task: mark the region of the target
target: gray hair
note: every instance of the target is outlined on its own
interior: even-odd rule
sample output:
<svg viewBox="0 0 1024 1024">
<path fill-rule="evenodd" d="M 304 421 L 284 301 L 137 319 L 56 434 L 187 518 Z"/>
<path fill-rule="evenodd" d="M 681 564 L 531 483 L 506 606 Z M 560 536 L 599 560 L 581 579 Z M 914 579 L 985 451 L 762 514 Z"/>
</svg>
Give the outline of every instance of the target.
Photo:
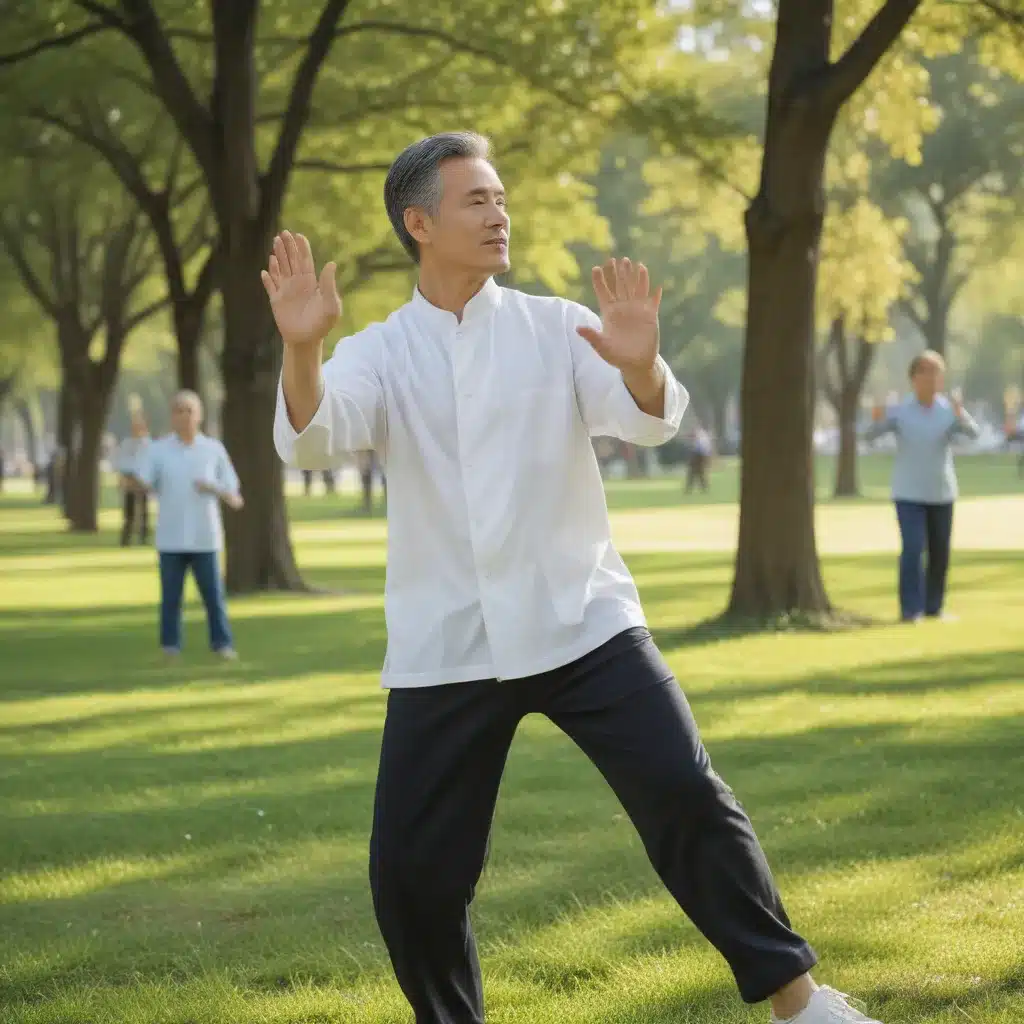
<svg viewBox="0 0 1024 1024">
<path fill-rule="evenodd" d="M 443 161 L 453 158 L 490 158 L 490 145 L 486 138 L 476 133 L 465 131 L 437 134 L 423 139 L 407 147 L 393 162 L 388 172 L 384 187 L 384 203 L 391 224 L 400 242 L 414 262 L 418 263 L 420 258 L 418 245 L 405 226 L 404 213 L 409 207 L 422 207 L 432 216 L 436 216 L 441 199 L 442 189 L 440 167 Z"/>
</svg>

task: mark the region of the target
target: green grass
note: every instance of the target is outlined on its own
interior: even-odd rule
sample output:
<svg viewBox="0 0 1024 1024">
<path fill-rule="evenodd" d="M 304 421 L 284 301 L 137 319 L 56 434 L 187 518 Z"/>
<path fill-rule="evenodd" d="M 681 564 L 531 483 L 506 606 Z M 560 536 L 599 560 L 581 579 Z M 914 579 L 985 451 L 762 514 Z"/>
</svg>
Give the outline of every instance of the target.
<svg viewBox="0 0 1024 1024">
<path fill-rule="evenodd" d="M 155 655 L 153 554 L 114 546 L 115 511 L 107 510 L 99 538 L 69 538 L 50 510 L 13 496 L 0 503 L 0 1016 L 1 1024 L 277 1024 L 408 1021 L 372 918 L 364 863 L 384 698 L 376 677 L 382 654 L 383 521 L 337 514 L 352 499 L 293 501 L 298 556 L 328 597 L 269 596 L 232 602 L 241 662 L 225 666 L 209 658 L 193 594 L 183 663 L 166 666 Z M 653 629 L 690 697 L 716 766 L 741 796 L 762 838 L 793 918 L 822 954 L 821 979 L 862 996 L 888 1024 L 1018 1024 L 1024 1017 L 1024 498 L 1014 493 L 1012 461 L 965 461 L 951 602 L 960 622 L 909 627 L 886 625 L 840 635 L 759 635 L 717 641 L 689 627 L 721 609 L 727 595 L 735 521 L 732 468 L 719 469 L 711 502 L 682 503 L 677 479 L 610 485 L 615 532 L 641 587 Z M 516 739 L 499 807 L 492 856 L 475 907 L 493 1022 L 716 1024 L 765 1020 L 765 1010 L 741 1005 L 724 967 L 662 891 L 622 813 L 591 765 L 544 720 L 530 720 Z M 824 505 L 818 521 L 830 593 L 845 608 L 892 619 L 895 534 L 885 502 Z M 868 459 L 869 498 L 885 472 Z"/>
</svg>

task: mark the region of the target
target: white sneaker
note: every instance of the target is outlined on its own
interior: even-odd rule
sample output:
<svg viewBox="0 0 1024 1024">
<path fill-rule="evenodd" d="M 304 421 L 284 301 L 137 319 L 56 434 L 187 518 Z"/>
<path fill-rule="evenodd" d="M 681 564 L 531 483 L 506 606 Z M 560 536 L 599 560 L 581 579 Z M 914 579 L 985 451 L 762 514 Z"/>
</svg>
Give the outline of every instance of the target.
<svg viewBox="0 0 1024 1024">
<path fill-rule="evenodd" d="M 216 650 L 215 655 L 226 661 L 233 661 L 238 659 L 237 651 L 231 647 L 224 647 Z"/>
<path fill-rule="evenodd" d="M 800 1013 L 784 1022 L 772 1013 L 771 1024 L 881 1024 L 881 1022 L 867 1016 L 850 1004 L 850 997 L 827 986 L 818 988 L 813 994 L 807 1006 Z"/>
</svg>

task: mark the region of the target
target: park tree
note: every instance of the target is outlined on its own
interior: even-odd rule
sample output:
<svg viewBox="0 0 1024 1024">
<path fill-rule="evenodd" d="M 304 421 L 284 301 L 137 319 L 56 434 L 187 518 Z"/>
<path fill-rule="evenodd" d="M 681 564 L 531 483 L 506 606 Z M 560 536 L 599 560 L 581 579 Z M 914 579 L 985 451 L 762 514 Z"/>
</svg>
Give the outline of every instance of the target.
<svg viewBox="0 0 1024 1024">
<path fill-rule="evenodd" d="M 730 46 L 770 54 L 760 174 L 755 193 L 743 216 L 748 249 L 747 312 L 741 405 L 742 451 L 740 527 L 729 614 L 759 621 L 830 615 L 833 611 L 821 574 L 815 535 L 813 448 L 818 263 L 827 206 L 826 159 L 836 123 L 844 109 L 853 115 L 896 155 L 918 161 L 920 134 L 929 128 L 928 77 L 921 58 L 957 50 L 967 36 L 982 37 L 980 59 L 1021 73 L 1020 42 L 1024 19 L 1015 9 L 987 0 L 962 5 L 932 0 L 780 0 L 772 9 L 722 0 L 701 8 L 705 45 L 715 45 L 719 34 Z"/>
<path fill-rule="evenodd" d="M 608 224 L 615 252 L 646 264 L 653 280 L 665 289 L 660 309 L 661 353 L 686 382 L 695 412 L 722 437 L 729 397 L 738 389 L 740 344 L 737 328 L 737 289 L 742 281 L 742 255 L 738 244 L 725 245 L 716 230 L 725 218 L 715 205 L 722 178 L 704 180 L 715 168 L 701 165 L 701 157 L 679 155 L 670 145 L 663 148 L 648 136 L 619 136 L 604 147 L 595 179 L 597 209 Z M 583 251 L 582 263 L 600 259 L 598 251 Z"/>
<path fill-rule="evenodd" d="M 979 60 L 976 44 L 969 44 L 961 52 L 927 62 L 932 85 L 931 100 L 939 115 L 937 126 L 923 141 L 920 161 L 889 160 L 878 183 L 886 209 L 907 219 L 912 229 L 905 235 L 904 248 L 917 273 L 901 305 L 904 313 L 914 323 L 928 347 L 945 354 L 952 312 L 972 276 L 1004 258 L 1015 241 L 1024 208 L 1024 83 Z"/>
<path fill-rule="evenodd" d="M 857 475 L 857 423 L 864 386 L 872 368 L 878 344 L 893 339 L 892 314 L 915 278 L 915 271 L 904 255 L 903 240 L 908 228 L 905 218 L 888 216 L 874 199 L 874 167 L 865 152 L 864 140 L 843 124 L 834 139 L 826 170 L 827 208 L 821 244 L 816 319 L 824 328 L 824 340 L 819 349 L 817 376 L 820 391 L 833 408 L 838 424 L 838 448 L 833 496 L 850 498 L 859 494 Z"/>
<path fill-rule="evenodd" d="M 443 4 L 426 10 L 409 2 L 329 0 L 307 5 L 290 0 L 211 0 L 207 5 L 175 0 L 63 0 L 41 8 L 24 0 L 7 21 L 7 68 L 94 46 L 113 77 L 152 96 L 183 140 L 207 196 L 215 228 L 210 254 L 223 308 L 223 437 L 239 471 L 248 504 L 227 530 L 228 584 L 233 591 L 301 585 L 288 537 L 280 464 L 267 456 L 278 369 L 279 349 L 258 276 L 284 212 L 299 207 L 290 196 L 293 178 L 301 173 L 303 194 L 330 188 L 307 183 L 322 175 L 347 201 L 328 211 L 329 222 L 355 229 L 340 239 L 328 223 L 288 218 L 316 240 L 335 241 L 343 285 L 402 265 L 379 211 L 379 181 L 388 160 L 401 145 L 442 126 L 472 125 L 501 139 L 502 169 L 524 184 L 548 174 L 558 188 L 544 190 L 548 214 L 532 209 L 535 247 L 547 254 L 558 278 L 570 270 L 560 252 L 585 199 L 577 180 L 611 120 L 635 112 L 655 69 L 652 55 L 672 42 L 674 26 L 653 1 L 595 6 L 582 0 L 554 0 L 526 8 L 512 2 Z M 681 125 L 690 111 L 659 105 L 659 122 Z M 60 114 L 75 132 L 83 125 L 62 108 Z"/>
<path fill-rule="evenodd" d="M 48 150 L 53 143 L 44 139 L 34 140 L 7 165 L 0 214 L 0 240 L 7 260 L 53 330 L 61 373 L 58 409 L 58 442 L 64 454 L 64 512 L 73 531 L 97 530 L 100 447 L 123 348 L 132 331 L 163 308 L 166 301 L 151 288 L 156 258 L 151 236 L 137 207 L 108 176 L 91 172 L 78 163 L 75 174 L 55 176 L 51 173 L 58 162 Z M 66 151 L 61 159 L 74 163 Z"/>
</svg>

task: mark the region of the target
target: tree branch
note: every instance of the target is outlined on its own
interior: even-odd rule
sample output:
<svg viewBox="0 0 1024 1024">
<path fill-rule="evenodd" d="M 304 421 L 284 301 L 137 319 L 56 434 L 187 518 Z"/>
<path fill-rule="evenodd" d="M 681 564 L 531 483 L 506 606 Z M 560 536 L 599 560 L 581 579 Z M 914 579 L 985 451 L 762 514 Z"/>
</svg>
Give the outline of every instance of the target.
<svg viewBox="0 0 1024 1024">
<path fill-rule="evenodd" d="M 57 303 L 54 297 L 48 293 L 42 281 L 32 268 L 20 242 L 15 227 L 0 217 L 0 239 L 8 256 L 18 273 L 25 287 L 46 315 L 54 319 L 57 314 Z"/>
<path fill-rule="evenodd" d="M 106 26 L 124 30 L 125 22 L 116 11 L 94 0 L 73 0 L 76 6 L 97 18 Z"/>
<path fill-rule="evenodd" d="M 861 33 L 839 60 L 832 64 L 824 76 L 824 99 L 827 107 L 836 111 L 857 91 L 898 38 L 921 4 L 922 0 L 886 0 Z"/>
<path fill-rule="evenodd" d="M 282 205 L 289 175 L 302 134 L 309 117 L 313 92 L 320 70 L 338 33 L 338 23 L 348 7 L 350 0 L 327 0 L 310 38 L 309 44 L 294 78 L 277 142 L 263 182 L 264 186 L 261 198 L 261 218 L 267 223 L 275 218 Z"/>
<path fill-rule="evenodd" d="M 112 26 L 97 22 L 91 22 L 76 30 L 60 35 L 41 40 L 20 50 L 0 54 L 0 67 L 14 65 L 28 60 L 43 52 L 70 47 L 79 41 L 101 32 L 109 30 Z"/>
<path fill-rule="evenodd" d="M 215 152 L 212 123 L 209 112 L 199 100 L 176 57 L 168 37 L 150 0 L 122 0 L 122 5 L 129 17 L 122 23 L 122 30 L 136 45 L 149 67 L 157 93 L 211 183 L 216 179 Z"/>
<path fill-rule="evenodd" d="M 143 322 L 164 309 L 170 304 L 170 297 L 166 295 L 161 298 L 149 304 L 127 318 L 124 326 L 126 335 L 132 331 Z"/>
<path fill-rule="evenodd" d="M 982 6 L 998 19 L 1005 22 L 1019 31 L 1024 31 L 1024 11 L 1011 11 L 1005 4 L 996 0 L 978 0 Z"/>
<path fill-rule="evenodd" d="M 385 162 L 365 164 L 342 164 L 320 159 L 308 159 L 294 162 L 293 169 L 299 171 L 319 171 L 341 175 L 376 172 L 385 172 L 389 170 L 390 164 Z"/>
</svg>

